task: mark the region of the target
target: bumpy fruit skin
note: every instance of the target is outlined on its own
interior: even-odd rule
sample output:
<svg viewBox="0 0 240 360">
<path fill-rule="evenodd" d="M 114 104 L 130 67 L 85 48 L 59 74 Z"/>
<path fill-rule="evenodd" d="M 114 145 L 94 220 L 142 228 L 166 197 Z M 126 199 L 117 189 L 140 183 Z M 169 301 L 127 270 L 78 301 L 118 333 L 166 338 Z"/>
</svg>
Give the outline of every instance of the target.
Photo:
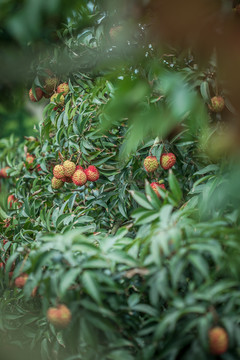
<svg viewBox="0 0 240 360">
<path fill-rule="evenodd" d="M 80 170 L 84 171 L 84 168 L 82 166 L 78 165 L 76 166 L 76 170 Z"/>
<path fill-rule="evenodd" d="M 57 93 L 56 93 L 52 95 L 50 99 L 51 102 L 54 103 L 58 106 L 64 106 L 64 96 Z"/>
<path fill-rule="evenodd" d="M 28 164 L 32 164 L 34 162 L 35 158 L 35 156 L 28 153 L 27 152 L 26 161 Z"/>
<path fill-rule="evenodd" d="M 211 104 L 209 106 L 210 110 L 212 110 L 212 111 L 217 113 L 222 111 L 223 110 L 225 105 L 225 101 L 224 101 L 223 97 L 219 96 L 215 96 L 211 98 Z"/>
<path fill-rule="evenodd" d="M 45 80 L 45 84 L 44 88 L 46 92 L 46 93 L 50 94 L 53 93 L 53 92 L 57 86 L 58 80 L 56 77 L 50 77 Z"/>
<path fill-rule="evenodd" d="M 144 159 L 144 167 L 146 171 L 150 173 L 155 171 L 158 167 L 159 165 L 156 157 L 154 156 L 149 156 Z"/>
<path fill-rule="evenodd" d="M 209 332 L 209 342 L 210 350 L 212 354 L 218 355 L 222 354 L 226 352 L 228 348 L 228 335 L 224 328 L 218 327 L 213 327 Z"/>
<path fill-rule="evenodd" d="M 22 274 L 22 275 L 16 278 L 15 281 L 15 286 L 18 288 L 23 288 L 28 278 L 28 274 Z"/>
<path fill-rule="evenodd" d="M 87 181 L 87 176 L 84 171 L 80 170 L 76 170 L 72 177 L 72 180 L 75 185 L 80 186 L 84 185 Z"/>
<path fill-rule="evenodd" d="M 61 179 L 65 184 L 65 182 L 68 183 L 72 183 L 73 181 L 72 182 L 72 177 L 66 177 L 66 176 Z"/>
<path fill-rule="evenodd" d="M 9 167 L 5 167 L 1 169 L 0 172 L 0 178 L 7 178 L 8 177 L 7 170 L 11 168 Z"/>
<path fill-rule="evenodd" d="M 176 162 L 176 156 L 172 153 L 164 153 L 166 154 L 162 154 L 160 158 L 160 163 L 161 167 L 165 170 L 167 170 L 173 167 Z"/>
<path fill-rule="evenodd" d="M 53 174 L 56 179 L 61 179 L 65 177 L 64 170 L 64 169 L 63 165 L 56 165 L 53 170 Z"/>
<path fill-rule="evenodd" d="M 64 170 L 64 175 L 67 177 L 71 177 L 74 173 L 76 169 L 76 165 L 71 161 L 70 160 L 66 160 L 63 164 Z"/>
<path fill-rule="evenodd" d="M 64 182 L 60 179 L 56 179 L 58 178 L 53 177 L 51 182 L 53 190 L 54 189 L 60 189 L 64 184 Z"/>
<path fill-rule="evenodd" d="M 93 182 L 98 180 L 99 178 L 99 172 L 97 168 L 95 166 L 91 165 L 84 171 L 87 177 L 88 182 L 89 181 L 92 181 Z"/>
<path fill-rule="evenodd" d="M 67 306 L 66 306 L 62 304 L 56 307 L 52 307 L 48 309 L 47 314 L 47 318 L 49 322 L 59 329 L 63 329 L 67 327 L 69 324 L 71 320 L 71 313 Z"/>
<path fill-rule="evenodd" d="M 159 198 L 161 198 L 161 196 L 158 191 L 157 189 L 160 188 L 166 190 L 165 186 L 164 184 L 160 184 L 157 182 L 152 182 L 150 185 L 151 187 L 158 197 Z"/>
<path fill-rule="evenodd" d="M 61 93 L 65 96 L 67 95 L 69 91 L 69 87 L 67 83 L 64 83 L 60 84 L 57 88 L 57 93 Z"/>
<path fill-rule="evenodd" d="M 37 87 L 35 88 L 36 98 L 35 98 L 33 94 L 32 87 L 29 91 L 29 97 L 32 102 L 38 102 L 43 97 L 43 93 L 41 89 L 42 88 Z"/>
</svg>

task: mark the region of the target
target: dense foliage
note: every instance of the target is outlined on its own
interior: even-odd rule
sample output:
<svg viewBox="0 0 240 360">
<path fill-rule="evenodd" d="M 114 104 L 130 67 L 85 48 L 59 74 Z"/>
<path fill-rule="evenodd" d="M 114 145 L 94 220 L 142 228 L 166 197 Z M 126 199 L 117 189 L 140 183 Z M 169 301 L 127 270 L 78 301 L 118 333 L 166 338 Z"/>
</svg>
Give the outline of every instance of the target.
<svg viewBox="0 0 240 360">
<path fill-rule="evenodd" d="M 34 97 L 31 105 L 43 111 L 43 119 L 23 142 L 14 137 L 0 140 L 1 186 L 0 201 L 1 255 L 1 314 L 0 329 L 2 350 L 10 356 L 34 357 L 41 359 L 90 360 L 211 359 L 216 358 L 209 343 L 209 331 L 216 326 L 226 330 L 228 343 L 222 359 L 236 359 L 240 357 L 239 326 L 239 199 L 239 169 L 238 152 L 234 136 L 236 111 L 219 76 L 217 57 L 213 50 L 204 65 L 193 52 L 184 48 L 182 52 L 171 46 L 165 51 L 156 45 L 149 34 L 147 22 L 117 22 L 115 9 L 102 9 L 98 2 L 85 2 L 79 12 L 74 12 L 58 35 L 58 41 L 51 50 L 44 51 L 32 62 L 30 86 Z M 54 190 L 51 184 L 54 166 L 70 160 L 84 168 L 94 164 L 101 176 L 96 182 L 88 182 L 81 186 L 66 182 L 63 187 Z M 177 161 L 169 171 L 160 166 L 153 174 L 146 171 L 143 160 L 148 156 L 156 156 L 158 163 L 163 153 L 174 153 Z M 72 315 L 64 329 L 58 328 L 49 315 L 49 309 L 65 304 Z M 69 89 L 61 104 L 61 94 L 50 97 L 63 82 Z M 161 181 L 167 188 L 154 191 L 150 183 Z M 35 98 L 43 91 L 44 95 L 39 105 Z M 45 85 L 52 81 L 54 85 L 51 91 Z"/>
</svg>

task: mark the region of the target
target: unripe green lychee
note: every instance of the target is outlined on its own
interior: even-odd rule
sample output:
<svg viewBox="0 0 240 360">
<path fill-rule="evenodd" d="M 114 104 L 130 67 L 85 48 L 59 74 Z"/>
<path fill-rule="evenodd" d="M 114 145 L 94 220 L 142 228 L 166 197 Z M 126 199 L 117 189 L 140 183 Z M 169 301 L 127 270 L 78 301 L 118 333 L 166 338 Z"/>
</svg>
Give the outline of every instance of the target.
<svg viewBox="0 0 240 360">
<path fill-rule="evenodd" d="M 213 327 L 209 332 L 209 345 L 211 353 L 215 355 L 219 355 L 224 353 L 227 351 L 228 347 L 228 335 L 226 331 L 221 327 Z"/>
<path fill-rule="evenodd" d="M 158 197 L 159 198 L 161 198 L 161 196 L 158 190 L 158 188 L 160 188 L 166 190 L 165 185 L 163 184 L 158 183 L 160 182 L 152 182 L 150 185 L 151 187 Z"/>
<path fill-rule="evenodd" d="M 64 98 L 65 100 L 64 96 L 57 93 L 55 93 L 51 96 L 50 101 L 51 102 L 57 105 L 58 106 L 64 106 Z"/>
<path fill-rule="evenodd" d="M 144 159 L 144 167 L 146 171 L 150 173 L 155 171 L 158 167 L 159 165 L 156 157 L 154 156 L 149 156 Z"/>
<path fill-rule="evenodd" d="M 60 189 L 64 184 L 64 182 L 60 179 L 56 179 L 58 178 L 53 177 L 51 182 L 53 190 L 54 189 Z"/>
<path fill-rule="evenodd" d="M 173 167 L 176 162 L 176 156 L 172 153 L 164 153 L 166 154 L 162 154 L 160 158 L 160 163 L 161 167 L 165 170 L 167 170 Z"/>
<path fill-rule="evenodd" d="M 64 169 L 64 173 L 66 177 L 71 177 L 74 173 L 76 169 L 76 164 L 69 160 L 66 160 L 63 164 Z"/>
<path fill-rule="evenodd" d="M 85 171 L 84 171 L 87 177 L 87 180 L 93 182 L 98 180 L 99 178 L 99 172 L 97 168 L 95 166 L 91 165 L 89 166 L 88 167 Z"/>
<path fill-rule="evenodd" d="M 53 174 L 55 178 L 60 179 L 61 179 L 65 176 L 64 172 L 64 168 L 63 165 L 56 165 L 53 170 Z"/>
<path fill-rule="evenodd" d="M 65 96 L 67 95 L 69 91 L 69 87 L 67 83 L 64 83 L 60 84 L 57 88 L 57 93 L 61 93 Z"/>
<path fill-rule="evenodd" d="M 15 286 L 18 288 L 23 288 L 28 278 L 28 274 L 25 274 L 25 273 L 21 275 L 15 279 Z"/>
<path fill-rule="evenodd" d="M 46 91 L 46 93 L 50 94 L 53 93 L 57 86 L 58 80 L 56 77 L 50 77 L 45 80 L 45 85 L 44 87 Z"/>
<path fill-rule="evenodd" d="M 73 175 L 72 178 L 72 180 L 75 185 L 80 186 L 84 185 L 87 181 L 87 175 L 81 170 L 76 170 Z"/>
<path fill-rule="evenodd" d="M 35 89 L 36 99 L 33 93 L 32 88 L 29 90 L 29 97 L 32 102 L 38 102 L 40 99 L 41 101 L 42 95 L 43 97 L 43 93 L 41 89 L 42 88 L 36 87 Z"/>
<path fill-rule="evenodd" d="M 61 304 L 56 307 L 52 307 L 48 309 L 47 314 L 47 318 L 49 322 L 59 329 L 63 329 L 67 327 L 69 324 L 71 320 L 71 313 L 67 306 Z"/>
<path fill-rule="evenodd" d="M 222 98 L 224 97 L 219 96 L 215 96 L 211 98 L 211 104 L 209 106 L 210 110 L 214 112 L 220 112 L 224 109 L 225 103 L 224 99 Z"/>
</svg>

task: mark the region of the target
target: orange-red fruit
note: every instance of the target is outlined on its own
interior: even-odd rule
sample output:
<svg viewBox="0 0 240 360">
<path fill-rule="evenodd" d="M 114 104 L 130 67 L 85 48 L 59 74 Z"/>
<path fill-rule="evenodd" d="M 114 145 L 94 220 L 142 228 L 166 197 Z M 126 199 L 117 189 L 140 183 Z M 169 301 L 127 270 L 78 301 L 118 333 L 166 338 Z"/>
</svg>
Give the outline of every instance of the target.
<svg viewBox="0 0 240 360">
<path fill-rule="evenodd" d="M 57 93 L 61 93 L 65 96 L 67 95 L 69 91 L 69 87 L 67 83 L 64 83 L 60 84 L 57 88 Z"/>
<path fill-rule="evenodd" d="M 3 178 L 7 178 L 8 177 L 7 170 L 11 168 L 9 167 L 5 167 L 1 169 L 0 172 L 0 178 L 3 177 Z"/>
<path fill-rule="evenodd" d="M 53 170 L 53 174 L 56 179 L 61 179 L 65 177 L 64 170 L 64 169 L 63 165 L 56 165 Z"/>
<path fill-rule="evenodd" d="M 80 186 L 84 185 L 87 181 L 87 176 L 84 171 L 80 170 L 76 170 L 78 171 L 75 171 L 72 177 L 72 180 L 75 185 Z"/>
<path fill-rule="evenodd" d="M 53 177 L 51 182 L 53 190 L 54 189 L 60 189 L 64 184 L 64 182 L 60 179 L 56 179 L 58 178 Z"/>
<path fill-rule="evenodd" d="M 14 195 L 9 195 L 7 201 L 9 207 L 12 208 L 13 203 L 16 203 L 17 201 L 17 200 Z"/>
<path fill-rule="evenodd" d="M 84 171 L 83 167 L 79 165 L 77 165 L 76 168 L 76 170 L 80 170 Z"/>
<path fill-rule="evenodd" d="M 214 112 L 220 112 L 224 109 L 225 103 L 224 99 L 222 98 L 224 97 L 219 96 L 215 96 L 211 98 L 211 105 L 210 103 L 209 108 Z"/>
<path fill-rule="evenodd" d="M 158 167 L 159 165 L 156 157 L 154 156 L 149 156 L 145 158 L 144 163 L 144 167 L 146 171 L 150 173 L 155 171 Z"/>
<path fill-rule="evenodd" d="M 160 188 L 166 190 L 165 186 L 164 184 L 160 184 L 157 182 L 152 182 L 150 185 L 151 187 L 158 197 L 159 198 L 161 198 L 161 196 L 159 192 L 158 193 L 158 188 Z"/>
<path fill-rule="evenodd" d="M 64 176 L 66 177 L 61 178 L 62 181 L 68 183 L 72 183 L 73 181 L 72 182 L 72 177 L 68 177 Z"/>
<path fill-rule="evenodd" d="M 28 274 L 24 274 L 26 273 L 23 274 L 15 279 L 15 286 L 18 288 L 23 288 L 28 278 Z"/>
<path fill-rule="evenodd" d="M 43 96 L 43 92 L 42 92 L 41 88 L 37 87 L 35 88 L 36 98 L 35 97 L 33 93 L 32 88 L 29 90 L 29 97 L 32 102 L 36 102 L 40 100 L 41 100 L 42 96 Z"/>
<path fill-rule="evenodd" d="M 213 327 L 209 332 L 209 342 L 210 350 L 212 354 L 218 355 L 222 354 L 226 352 L 228 348 L 228 335 L 224 328 L 218 327 Z"/>
<path fill-rule="evenodd" d="M 176 156 L 172 153 L 164 153 L 166 154 L 162 154 L 160 158 L 160 163 L 161 167 L 165 170 L 167 170 L 173 167 L 176 162 Z"/>
<path fill-rule="evenodd" d="M 61 304 L 56 307 L 50 307 L 47 312 L 47 318 L 49 322 L 59 329 L 63 329 L 67 327 L 71 320 L 71 313 L 67 306 Z"/>
<path fill-rule="evenodd" d="M 91 165 L 84 171 L 87 177 L 88 182 L 89 181 L 92 181 L 93 182 L 98 180 L 99 178 L 99 172 L 97 168 L 95 166 Z"/>
<path fill-rule="evenodd" d="M 74 173 L 76 169 L 76 165 L 71 161 L 68 160 L 63 163 L 64 171 L 64 175 L 67 177 L 71 177 Z"/>
<path fill-rule="evenodd" d="M 26 161 L 28 164 L 32 164 L 34 162 L 35 158 L 35 156 L 28 153 L 27 152 Z"/>
</svg>

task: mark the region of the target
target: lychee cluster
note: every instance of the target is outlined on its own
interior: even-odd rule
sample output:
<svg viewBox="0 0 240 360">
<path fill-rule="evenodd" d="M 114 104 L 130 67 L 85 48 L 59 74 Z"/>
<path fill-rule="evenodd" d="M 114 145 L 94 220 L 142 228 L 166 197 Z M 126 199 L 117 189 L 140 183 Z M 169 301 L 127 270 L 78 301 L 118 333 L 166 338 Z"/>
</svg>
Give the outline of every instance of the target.
<svg viewBox="0 0 240 360">
<path fill-rule="evenodd" d="M 65 102 L 65 97 L 68 93 L 69 91 L 69 87 L 67 83 L 66 82 L 62 83 L 59 84 L 59 81 L 57 77 L 53 75 L 50 71 L 47 71 L 49 75 L 45 80 L 42 88 L 38 87 L 32 88 L 29 91 L 29 97 L 32 102 L 37 102 L 39 101 L 43 98 L 41 97 L 50 98 L 50 102 L 55 104 L 55 108 L 53 109 L 58 109 L 59 107 L 63 107 Z"/>
<path fill-rule="evenodd" d="M 77 186 L 81 186 L 85 185 L 87 181 L 96 182 L 99 178 L 99 172 L 97 168 L 95 166 L 91 165 L 86 169 L 79 165 L 77 165 L 73 162 L 69 160 L 65 160 L 63 164 L 59 164 L 54 167 L 53 172 L 54 177 L 52 179 L 52 188 L 55 189 L 60 189 L 64 184 L 65 183 L 73 183 Z"/>
<path fill-rule="evenodd" d="M 176 162 L 176 156 L 172 153 L 165 153 L 161 155 L 160 160 L 158 163 L 158 161 L 156 156 L 149 156 L 144 159 L 144 163 L 143 164 L 145 169 L 148 173 L 152 173 L 159 168 L 159 163 L 163 170 L 167 170 L 173 167 Z M 166 190 L 165 186 L 162 181 L 155 181 L 150 184 L 150 185 L 153 190 L 160 199 L 162 197 L 161 196 L 158 190 L 160 188 L 164 190 Z"/>
</svg>

